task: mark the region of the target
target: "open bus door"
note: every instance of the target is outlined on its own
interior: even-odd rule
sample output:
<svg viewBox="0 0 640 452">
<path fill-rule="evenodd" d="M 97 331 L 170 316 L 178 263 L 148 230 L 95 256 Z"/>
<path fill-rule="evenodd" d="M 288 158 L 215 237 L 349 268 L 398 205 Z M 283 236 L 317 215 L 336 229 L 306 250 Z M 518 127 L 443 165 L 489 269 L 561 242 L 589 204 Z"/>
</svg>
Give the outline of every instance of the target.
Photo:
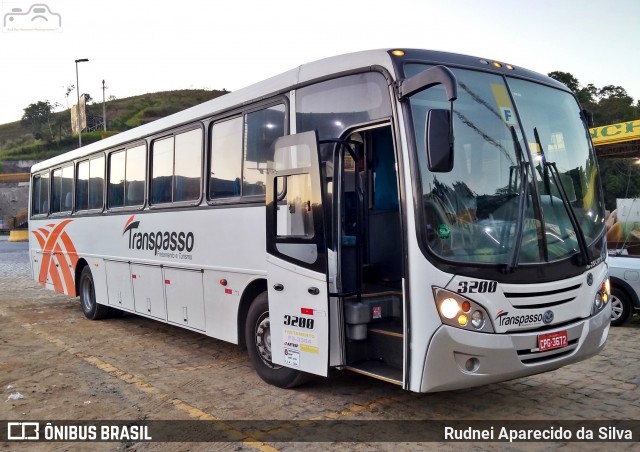
<svg viewBox="0 0 640 452">
<path fill-rule="evenodd" d="M 275 142 L 274 162 L 268 172 L 266 198 L 266 231 L 268 298 L 270 323 L 272 360 L 273 364 L 327 377 L 329 353 L 329 297 L 327 279 L 327 256 L 322 203 L 323 196 L 322 189 L 317 135 L 315 131 L 281 137 Z"/>
</svg>

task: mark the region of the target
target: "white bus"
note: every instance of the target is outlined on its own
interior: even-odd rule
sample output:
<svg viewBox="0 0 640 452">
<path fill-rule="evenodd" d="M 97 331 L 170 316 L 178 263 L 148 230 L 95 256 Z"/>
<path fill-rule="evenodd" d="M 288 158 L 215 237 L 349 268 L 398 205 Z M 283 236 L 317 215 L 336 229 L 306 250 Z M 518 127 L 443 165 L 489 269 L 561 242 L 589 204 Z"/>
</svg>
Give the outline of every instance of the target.
<svg viewBox="0 0 640 452">
<path fill-rule="evenodd" d="M 30 254 L 34 277 L 44 287 L 79 298 L 86 318 L 98 320 L 120 310 L 161 321 L 247 347 L 250 360 L 263 380 L 281 387 L 294 387 L 311 374 L 326 376 L 331 368 L 346 369 L 394 383 L 409 391 L 426 392 L 465 388 L 549 371 L 597 354 L 605 345 L 611 316 L 604 230 L 604 211 L 598 169 L 583 110 L 567 87 L 545 76 L 493 60 L 427 50 L 399 49 L 354 53 L 317 61 L 178 113 L 41 162 L 32 168 L 30 215 Z"/>
</svg>

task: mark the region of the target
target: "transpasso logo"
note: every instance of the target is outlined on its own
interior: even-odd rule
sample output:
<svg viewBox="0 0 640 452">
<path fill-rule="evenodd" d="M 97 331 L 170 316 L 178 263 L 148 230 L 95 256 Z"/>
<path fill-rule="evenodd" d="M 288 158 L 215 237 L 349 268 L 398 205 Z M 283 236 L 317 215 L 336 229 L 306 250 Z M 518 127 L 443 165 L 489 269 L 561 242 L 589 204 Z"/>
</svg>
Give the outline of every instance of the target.
<svg viewBox="0 0 640 452">
<path fill-rule="evenodd" d="M 124 236 L 128 231 L 128 248 L 134 250 L 146 250 L 153 251 L 155 255 L 161 255 L 165 257 L 182 257 L 182 255 L 172 255 L 176 252 L 181 253 L 185 252 L 190 253 L 194 248 L 195 240 L 193 232 L 159 230 L 146 232 L 141 230 L 141 221 L 135 221 L 135 215 L 132 215 L 125 223 L 122 234 Z"/>
<path fill-rule="evenodd" d="M 495 318 L 495 320 L 499 321 L 499 326 L 530 326 L 540 324 L 543 322 L 543 314 L 534 314 L 520 315 L 510 316 L 508 311 L 500 310 Z"/>
</svg>

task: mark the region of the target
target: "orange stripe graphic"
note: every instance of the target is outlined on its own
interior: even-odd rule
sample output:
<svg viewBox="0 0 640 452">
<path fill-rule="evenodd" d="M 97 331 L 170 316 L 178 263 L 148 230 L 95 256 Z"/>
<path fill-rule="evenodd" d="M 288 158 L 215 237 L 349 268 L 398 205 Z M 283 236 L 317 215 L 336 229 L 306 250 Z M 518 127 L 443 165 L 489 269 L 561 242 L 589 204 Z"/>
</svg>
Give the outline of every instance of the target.
<svg viewBox="0 0 640 452">
<path fill-rule="evenodd" d="M 48 238 L 43 249 L 43 258 L 40 271 L 40 281 L 46 280 L 46 275 L 51 263 L 51 253 L 53 249 L 54 245 L 58 238 L 58 237 L 66 225 L 73 220 L 64 220 L 55 227 Z"/>
<path fill-rule="evenodd" d="M 59 244 L 56 244 L 56 259 L 59 265 L 59 269 L 62 274 L 64 280 L 64 284 L 66 288 L 64 293 L 71 296 L 75 296 L 75 290 L 73 276 L 69 267 L 69 264 L 63 253 L 63 252 Z"/>
<path fill-rule="evenodd" d="M 58 268 L 55 265 L 53 260 L 50 260 L 49 265 L 49 274 L 51 277 L 54 287 L 55 291 L 60 293 L 64 293 L 61 282 L 58 272 Z"/>
<path fill-rule="evenodd" d="M 35 230 L 37 231 L 32 231 L 39 244 L 41 249 L 44 247 L 45 241 L 45 236 L 44 238 L 41 234 L 43 233 L 39 230 Z"/>
<path fill-rule="evenodd" d="M 72 266 L 75 269 L 78 259 L 77 252 L 70 238 L 66 232 L 63 232 L 60 236 L 66 250 Z"/>
</svg>

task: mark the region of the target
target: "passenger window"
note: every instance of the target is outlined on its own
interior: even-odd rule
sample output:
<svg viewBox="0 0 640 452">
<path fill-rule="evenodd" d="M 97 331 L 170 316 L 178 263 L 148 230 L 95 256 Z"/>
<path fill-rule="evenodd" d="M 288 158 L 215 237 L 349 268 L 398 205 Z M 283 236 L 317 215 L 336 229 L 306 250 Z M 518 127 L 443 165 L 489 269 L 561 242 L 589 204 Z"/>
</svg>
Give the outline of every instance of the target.
<svg viewBox="0 0 640 452">
<path fill-rule="evenodd" d="M 187 201 L 195 201 L 200 199 L 200 195 L 202 164 L 202 133 L 201 129 L 196 129 L 175 136 L 175 174 L 174 202 Z"/>
<path fill-rule="evenodd" d="M 146 165 L 146 145 L 140 145 L 135 147 L 120 151 L 111 154 L 109 161 L 109 200 L 108 204 L 110 208 L 122 207 L 141 206 L 144 202 L 144 192 Z M 96 197 L 92 201 L 97 204 L 99 201 L 96 192 Z M 99 172 L 100 163 L 95 163 L 96 169 Z M 97 186 L 98 181 L 94 182 Z"/>
<path fill-rule="evenodd" d="M 156 204 L 190 201 L 197 201 L 200 197 L 202 157 L 202 129 L 195 129 L 190 131 L 154 141 L 152 152 L 152 190 L 151 203 Z"/>
<path fill-rule="evenodd" d="M 146 145 L 140 145 L 126 150 L 126 168 L 125 172 L 126 188 L 126 199 L 125 206 L 138 206 L 144 204 L 144 190 L 145 180 L 146 158 Z"/>
<path fill-rule="evenodd" d="M 242 128 L 243 124 L 242 117 L 236 118 L 214 124 L 211 130 L 211 162 L 209 184 L 209 199 L 236 197 L 241 196 L 241 171 L 242 149 Z"/>
<path fill-rule="evenodd" d="M 152 203 L 154 204 L 171 202 L 172 198 L 171 192 L 173 171 L 173 137 L 169 137 L 161 140 L 156 140 L 153 145 L 152 170 Z"/>
<path fill-rule="evenodd" d="M 77 169 L 76 192 L 76 211 L 88 210 L 89 185 L 89 161 L 87 160 L 79 163 Z"/>
<path fill-rule="evenodd" d="M 34 175 L 32 193 L 32 215 L 40 215 L 48 213 L 49 199 L 49 173 L 43 173 L 35 176 Z"/>
<path fill-rule="evenodd" d="M 245 116 L 245 150 L 243 174 L 243 196 L 264 195 L 266 191 L 266 174 L 267 162 L 273 160 L 273 150 L 272 146 L 275 140 L 285 134 L 285 106 L 281 104 L 250 113 Z"/>
<path fill-rule="evenodd" d="M 53 182 L 52 189 L 51 210 L 52 213 L 71 212 L 73 205 L 73 166 L 70 165 L 65 167 L 56 169 L 53 172 Z"/>
<path fill-rule="evenodd" d="M 104 187 L 105 158 L 102 156 L 90 160 L 89 187 L 88 209 L 103 209 Z"/>
<path fill-rule="evenodd" d="M 111 154 L 109 161 L 109 208 L 124 206 L 124 192 L 125 170 L 125 151 L 120 151 Z"/>
</svg>

